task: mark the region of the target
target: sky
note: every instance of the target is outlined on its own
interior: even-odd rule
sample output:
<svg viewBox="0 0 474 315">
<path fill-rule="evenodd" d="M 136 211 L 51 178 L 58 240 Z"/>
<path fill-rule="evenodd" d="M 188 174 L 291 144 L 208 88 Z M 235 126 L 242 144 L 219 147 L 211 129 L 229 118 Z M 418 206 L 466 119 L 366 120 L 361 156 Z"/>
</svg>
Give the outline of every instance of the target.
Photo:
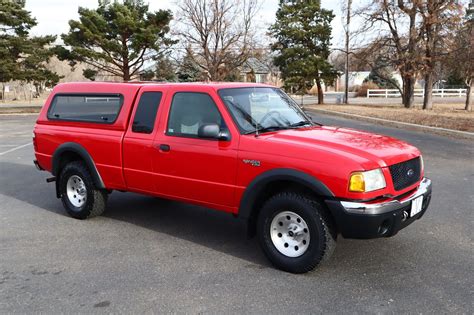
<svg viewBox="0 0 474 315">
<path fill-rule="evenodd" d="M 72 19 L 78 19 L 78 6 L 93 8 L 97 7 L 98 0 L 26 0 L 26 9 L 37 19 L 38 25 L 32 29 L 32 35 L 47 35 L 45 34 L 59 35 L 65 33 L 69 30 L 68 21 Z M 343 32 L 340 8 L 342 0 L 321 0 L 322 7 L 326 9 L 331 9 L 336 16 L 332 23 L 332 32 L 333 36 L 332 47 L 342 47 L 343 43 Z M 275 18 L 275 14 L 278 7 L 278 0 L 260 0 L 262 5 L 259 20 L 263 23 L 265 27 L 273 23 Z M 177 16 L 175 0 L 148 0 L 150 10 L 169 9 Z"/>
</svg>

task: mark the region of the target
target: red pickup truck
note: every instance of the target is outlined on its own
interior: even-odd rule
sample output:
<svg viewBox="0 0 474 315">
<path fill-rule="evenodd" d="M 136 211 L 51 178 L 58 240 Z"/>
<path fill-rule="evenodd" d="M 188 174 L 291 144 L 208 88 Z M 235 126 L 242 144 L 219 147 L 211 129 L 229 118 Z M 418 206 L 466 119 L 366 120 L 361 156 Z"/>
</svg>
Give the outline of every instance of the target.
<svg viewBox="0 0 474 315">
<path fill-rule="evenodd" d="M 84 219 L 99 215 L 105 210 L 108 196 L 113 190 L 134 192 L 192 203 L 227 212 L 245 221 L 250 235 L 257 235 L 262 249 L 271 262 L 280 269 L 296 273 L 308 272 L 331 255 L 338 233 L 346 238 L 371 238 L 392 236 L 424 214 L 431 199 L 431 181 L 425 177 L 422 156 L 417 148 L 393 138 L 350 129 L 324 126 L 312 121 L 291 98 L 279 89 L 262 84 L 228 83 L 160 84 L 155 83 L 71 83 L 57 85 L 46 102 L 34 128 L 35 166 L 53 174 L 47 181 L 56 183 L 56 194 L 72 218 Z"/>
</svg>

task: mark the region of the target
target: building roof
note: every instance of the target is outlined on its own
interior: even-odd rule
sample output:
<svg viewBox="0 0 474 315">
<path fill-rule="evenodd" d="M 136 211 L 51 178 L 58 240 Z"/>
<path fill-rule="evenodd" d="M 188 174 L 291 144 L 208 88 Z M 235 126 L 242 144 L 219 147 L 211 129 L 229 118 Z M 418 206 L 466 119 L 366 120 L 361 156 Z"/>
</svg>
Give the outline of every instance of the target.
<svg viewBox="0 0 474 315">
<path fill-rule="evenodd" d="M 247 73 L 252 71 L 257 74 L 259 73 L 264 74 L 268 73 L 272 71 L 274 72 L 279 71 L 277 67 L 273 65 L 271 60 L 269 60 L 269 57 L 262 57 L 265 59 L 263 60 L 256 58 L 249 58 L 245 64 L 242 67 L 241 71 Z"/>
</svg>

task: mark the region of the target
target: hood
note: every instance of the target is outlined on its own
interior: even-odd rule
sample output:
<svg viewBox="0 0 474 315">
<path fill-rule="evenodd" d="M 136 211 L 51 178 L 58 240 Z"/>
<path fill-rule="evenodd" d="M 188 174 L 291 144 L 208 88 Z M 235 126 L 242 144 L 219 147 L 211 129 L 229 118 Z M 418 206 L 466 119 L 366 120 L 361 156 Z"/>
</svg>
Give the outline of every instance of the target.
<svg viewBox="0 0 474 315">
<path fill-rule="evenodd" d="M 267 141 L 301 147 L 305 147 L 308 149 L 329 151 L 347 157 L 352 160 L 357 161 L 367 169 L 379 167 L 384 167 L 414 158 L 420 155 L 419 150 L 413 146 L 397 139 L 386 136 L 345 128 L 323 126 L 317 127 L 284 130 L 261 136 L 265 136 Z"/>
</svg>

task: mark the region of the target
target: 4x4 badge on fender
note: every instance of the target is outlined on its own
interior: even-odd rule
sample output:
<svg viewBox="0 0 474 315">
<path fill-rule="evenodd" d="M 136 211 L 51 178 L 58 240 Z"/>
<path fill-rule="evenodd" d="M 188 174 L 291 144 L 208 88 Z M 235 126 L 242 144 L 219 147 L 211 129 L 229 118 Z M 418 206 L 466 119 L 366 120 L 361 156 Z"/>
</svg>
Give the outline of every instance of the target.
<svg viewBox="0 0 474 315">
<path fill-rule="evenodd" d="M 257 160 L 243 159 L 243 161 L 245 164 L 249 164 L 253 166 L 257 167 L 261 166 L 261 162 Z"/>
</svg>

